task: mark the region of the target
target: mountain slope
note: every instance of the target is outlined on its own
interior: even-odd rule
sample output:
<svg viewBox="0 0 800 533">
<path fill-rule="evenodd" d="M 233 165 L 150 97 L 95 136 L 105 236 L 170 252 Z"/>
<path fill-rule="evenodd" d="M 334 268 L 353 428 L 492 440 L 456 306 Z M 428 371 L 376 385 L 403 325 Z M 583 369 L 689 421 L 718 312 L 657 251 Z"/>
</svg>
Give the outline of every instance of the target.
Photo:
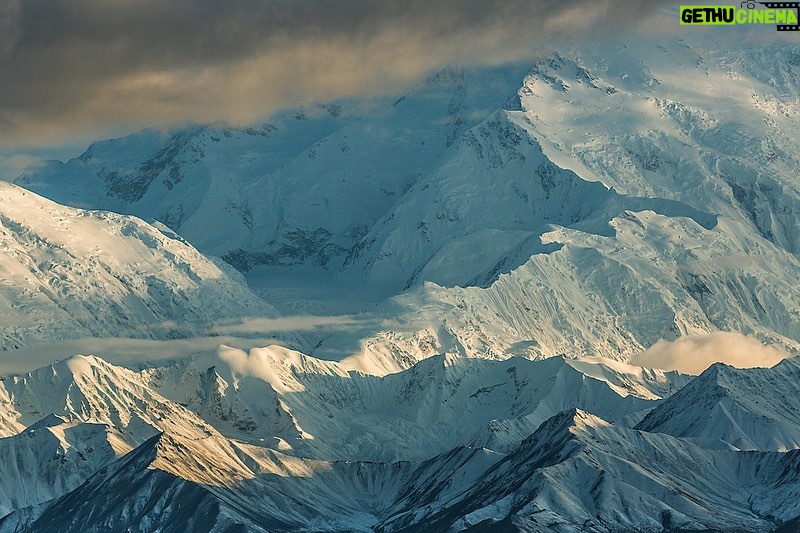
<svg viewBox="0 0 800 533">
<path fill-rule="evenodd" d="M 800 276 L 800 264 L 794 256 L 763 240 L 741 243 L 734 227 L 708 231 L 688 219 L 672 219 L 647 211 L 621 213 L 609 222 L 616 235 L 604 236 L 566 228 L 554 228 L 540 238 L 558 249 L 530 256 L 525 263 L 484 289 L 477 287 L 445 287 L 430 283 L 395 298 L 385 312 L 403 316 L 395 330 L 378 332 L 369 337 L 358 357 L 377 366 L 402 369 L 410 355 L 423 359 L 432 351 L 444 351 L 476 356 L 501 358 L 511 354 L 533 357 L 596 355 L 624 361 L 662 339 L 673 340 L 681 336 L 719 330 L 745 332 L 765 342 L 785 347 L 791 353 L 797 352 L 800 332 L 795 309 L 800 309 L 800 296 L 793 281 Z"/>
<path fill-rule="evenodd" d="M 634 423 L 657 403 L 658 396 L 640 382 L 637 390 L 645 390 L 646 399 L 624 392 L 620 386 L 582 374 L 560 357 L 540 362 L 517 358 L 497 362 L 451 356 L 435 356 L 397 374 L 378 377 L 347 370 L 343 365 L 319 360 L 279 347 L 256 348 L 247 353 L 222 346 L 217 354 L 209 354 L 171 366 L 142 372 L 144 381 L 174 402 L 186 405 L 227 436 L 255 444 L 266 445 L 301 456 L 326 459 L 383 461 L 394 460 L 421 460 L 459 445 L 490 448 L 499 451 L 508 451 L 554 413 L 576 406 L 595 411 L 610 419 Z M 673 373 L 662 377 L 661 386 L 679 388 L 687 378 Z"/>
<path fill-rule="evenodd" d="M 108 529 L 130 529 L 134 531 L 147 531 L 157 527 L 170 531 L 203 531 L 226 530 L 235 526 L 253 528 L 253 523 L 244 519 L 234 510 L 226 509 L 224 504 L 200 482 L 173 475 L 175 457 L 168 452 L 175 449 L 175 441 L 160 434 L 150 439 L 134 451 L 103 469 L 81 486 L 37 512 L 33 509 L 9 515 L 0 522 L 0 531 L 37 530 L 78 531 Z"/>
<path fill-rule="evenodd" d="M 99 424 L 114 428 L 118 433 L 118 437 L 132 447 L 137 446 L 160 431 L 168 431 L 193 438 L 198 438 L 214 433 L 213 429 L 185 407 L 170 401 L 149 388 L 136 372 L 110 364 L 94 356 L 75 356 L 26 374 L 4 377 L 0 383 L 1 394 L 5 398 L 0 414 L 9 428 L 16 426 L 17 430 L 9 434 L 13 435 L 50 414 L 71 421 Z"/>
<path fill-rule="evenodd" d="M 126 453 L 131 449 L 117 433 L 115 429 L 102 424 L 71 422 L 54 415 L 50 415 L 16 435 L 0 439 L 0 516 L 4 516 L 14 510 L 42 503 L 71 491 L 109 462 Z"/>
<path fill-rule="evenodd" d="M 712 436 L 717 421 L 692 414 L 707 411 L 692 391 L 708 391 L 708 374 L 720 374 L 716 367 L 685 385 L 686 377 L 639 370 L 618 363 L 557 358 L 540 361 L 514 358 L 499 362 L 439 355 L 402 372 L 382 377 L 365 375 L 276 346 L 245 353 L 222 346 L 219 352 L 136 372 L 81 355 L 25 375 L 5 377 L 2 382 L 3 412 L 8 428 L 55 412 L 0 441 L 0 453 L 9 460 L 0 487 L 0 500 L 8 514 L 0 520 L 0 531 L 51 530 L 129 530 L 375 531 L 547 530 L 615 532 L 676 530 L 769 531 L 800 516 L 800 455 L 797 450 L 742 452 Z M 787 361 L 766 375 L 764 368 L 730 372 L 723 382 L 737 389 L 737 404 L 748 406 L 764 401 L 764 384 L 771 384 L 777 397 L 796 389 L 795 361 Z M 663 405 L 675 425 L 682 416 L 706 438 L 683 438 L 624 427 L 655 405 L 647 419 L 660 420 Z M 672 397 L 654 401 L 620 394 L 636 390 L 651 398 L 682 386 Z M 785 436 L 784 427 L 766 424 L 759 427 L 763 438 Z M 585 406 L 620 421 L 616 425 L 574 406 Z M 485 442 L 505 453 L 480 447 Z M 170 401 L 153 388 L 174 396 Z M 248 415 L 255 424 L 242 423 Z"/>
<path fill-rule="evenodd" d="M 544 418 L 568 405 L 581 404 L 620 419 L 638 420 L 656 401 L 621 396 L 605 382 L 585 377 L 561 360 L 544 361 L 510 360 L 504 363 L 436 358 L 402 374 L 383 378 L 344 371 L 335 363 L 316 360 L 277 346 L 253 351 L 250 356 L 223 346 L 218 354 L 195 357 L 172 366 L 134 371 L 112 365 L 96 357 L 76 356 L 26 374 L 3 377 L 0 381 L 0 419 L 6 438 L 0 438 L 0 455 L 8 458 L 0 486 L 0 505 L 5 514 L 18 510 L 13 520 L 30 521 L 52 503 L 83 483 L 103 484 L 119 466 L 111 487 L 90 489 L 120 500 L 106 503 L 126 509 L 121 487 L 130 485 L 157 509 L 160 496 L 148 492 L 154 485 L 177 494 L 197 494 L 197 488 L 179 481 L 229 487 L 203 505 L 217 506 L 216 498 L 251 498 L 261 517 L 268 516 L 282 524 L 376 522 L 417 467 L 409 462 L 388 462 L 398 458 L 418 460 L 470 441 L 510 449 Z M 148 440 L 159 434 L 157 453 L 144 465 L 122 467 L 111 462 L 135 447 L 151 447 Z M 287 501 L 314 497 L 324 497 L 320 504 L 294 514 L 281 511 Z M 416 473 L 417 478 L 434 479 L 443 473 L 439 467 Z M 276 494 L 274 501 L 263 503 L 264 491 Z M 153 467 L 173 477 L 142 472 Z M 114 509 L 122 514 L 112 520 L 126 520 L 129 511 Z M 675 387 L 683 383 L 680 376 L 671 376 Z M 301 457 L 337 459 L 338 463 Z M 353 459 L 382 460 L 363 464 Z M 229 441 L 230 436 L 250 442 Z M 332 519 L 343 513 L 351 518 Z"/>
<path fill-rule="evenodd" d="M 170 338 L 202 334 L 219 321 L 228 318 L 257 315 L 274 316 L 274 310 L 254 295 L 224 267 L 220 267 L 183 242 L 171 238 L 140 220 L 107 212 L 87 211 L 61 206 L 14 185 L 0 182 L 0 247 L 3 252 L 0 262 L 0 349 L 16 348 L 41 341 L 97 336 L 115 337 Z"/>
<path fill-rule="evenodd" d="M 685 36 L 656 40 L 645 38 L 588 49 L 562 50 L 536 65 L 526 80 L 521 93 L 523 110 L 535 125 L 539 138 L 560 165 L 586 172 L 623 194 L 668 198 L 744 222 L 748 229 L 796 255 L 798 250 L 795 228 L 800 206 L 800 184 L 797 180 L 798 147 L 792 134 L 800 117 L 795 99 L 800 89 L 796 46 L 777 42 L 758 48 L 745 43 L 710 46 L 702 36 Z"/>
<path fill-rule="evenodd" d="M 219 479 L 232 479 L 235 472 L 245 470 L 232 450 L 215 430 L 190 411 L 148 389 L 135 372 L 111 365 L 95 357 L 76 356 L 27 374 L 5 377 L 0 382 L 0 397 L 4 398 L 0 413 L 9 436 L 0 440 L 0 449 L 8 461 L 0 490 L 0 504 L 7 511 L 43 504 L 72 490 L 115 459 L 163 431 L 167 431 L 176 438 L 186 440 L 190 449 L 194 448 L 193 442 L 204 441 L 212 465 L 215 457 L 226 458 L 232 466 L 217 472 Z M 214 480 L 214 473 L 202 474 L 208 469 L 192 460 L 189 453 L 178 462 L 170 463 L 172 469 L 179 463 L 181 476 L 197 475 L 197 480 L 205 483 Z M 224 442 L 215 447 L 209 443 Z"/>
<path fill-rule="evenodd" d="M 442 285 L 490 285 L 500 273 L 511 271 L 519 265 L 520 257 L 506 257 L 524 246 L 527 252 L 522 261 L 536 251 L 537 238 L 552 225 L 564 226 L 602 235 L 614 235 L 608 221 L 627 210 L 653 210 L 665 215 L 687 217 L 709 230 L 716 226 L 716 216 L 673 201 L 622 196 L 598 182 L 588 182 L 574 173 L 555 166 L 543 153 L 532 132 L 533 127 L 521 111 L 496 111 L 478 125 L 466 131 L 442 158 L 431 174 L 418 182 L 361 243 L 352 268 L 366 271 L 376 284 L 403 283 L 406 288 L 425 280 Z M 453 268 L 457 265 L 468 265 L 468 268 Z"/>
<path fill-rule="evenodd" d="M 470 528 L 487 531 L 587 530 L 603 532 L 679 530 L 770 531 L 783 521 L 793 520 L 799 511 L 796 499 L 798 492 L 797 466 L 800 454 L 769 452 L 752 454 L 723 450 L 708 450 L 678 439 L 616 427 L 590 414 L 574 410 L 557 415 L 546 422 L 515 451 L 488 469 L 477 482 L 444 505 L 410 512 L 402 509 L 379 527 L 378 531 L 458 531 Z M 727 487 L 738 487 L 732 493 Z"/>
<path fill-rule="evenodd" d="M 715 364 L 677 393 L 647 415 L 636 427 L 642 430 L 669 434 L 675 436 L 708 439 L 718 439 L 743 450 L 773 450 L 784 451 L 800 448 L 800 408 L 797 404 L 797 385 L 800 381 L 800 359 L 784 359 L 772 368 L 738 369 L 719 363 Z"/>
<path fill-rule="evenodd" d="M 642 39 L 611 49 L 558 51 L 531 68 L 519 91 L 521 110 L 499 110 L 457 139 L 427 176 L 421 178 L 356 247 L 347 272 L 411 291 L 395 299 L 385 313 L 408 331 L 381 331 L 367 338 L 365 359 L 383 359 L 385 367 L 406 367 L 409 350 L 421 359 L 433 351 L 452 351 L 477 356 L 502 357 L 512 354 L 540 357 L 590 354 L 625 360 L 659 340 L 718 330 L 742 332 L 798 353 L 800 295 L 795 287 L 800 270 L 795 239 L 800 201 L 797 146 L 792 136 L 800 118 L 793 103 L 799 93 L 797 66 L 790 61 L 795 49 L 773 45 L 774 62 L 748 46 L 710 47 L 699 38 Z M 774 73 L 751 66 L 775 63 Z"/>
<path fill-rule="evenodd" d="M 390 505 L 399 487 L 411 472 L 411 465 L 402 463 L 393 464 L 305 461 L 255 447 L 231 443 L 212 437 L 196 441 L 167 433 L 155 436 L 127 455 L 102 469 L 75 490 L 45 505 L 16 512 L 0 520 L 0 531 L 33 530 L 77 531 L 110 529 L 115 530 L 149 531 L 157 527 L 167 531 L 369 531 L 384 508 Z"/>
</svg>

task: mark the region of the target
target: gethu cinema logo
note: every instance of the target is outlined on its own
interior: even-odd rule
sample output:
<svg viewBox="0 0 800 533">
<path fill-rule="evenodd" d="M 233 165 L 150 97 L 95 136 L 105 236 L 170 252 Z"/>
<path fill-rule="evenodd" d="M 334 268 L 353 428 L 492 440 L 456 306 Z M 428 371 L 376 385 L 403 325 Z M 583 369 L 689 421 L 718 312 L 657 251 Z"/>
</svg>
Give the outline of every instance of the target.
<svg viewBox="0 0 800 533">
<path fill-rule="evenodd" d="M 740 9 L 730 5 L 722 6 L 680 6 L 681 25 L 723 25 L 746 24 L 766 24 L 777 25 L 777 31 L 800 31 L 800 24 L 798 24 L 798 14 L 800 14 L 800 2 L 756 2 L 749 1 L 740 3 Z M 762 9 L 756 9 L 757 4 L 765 7 Z"/>
</svg>

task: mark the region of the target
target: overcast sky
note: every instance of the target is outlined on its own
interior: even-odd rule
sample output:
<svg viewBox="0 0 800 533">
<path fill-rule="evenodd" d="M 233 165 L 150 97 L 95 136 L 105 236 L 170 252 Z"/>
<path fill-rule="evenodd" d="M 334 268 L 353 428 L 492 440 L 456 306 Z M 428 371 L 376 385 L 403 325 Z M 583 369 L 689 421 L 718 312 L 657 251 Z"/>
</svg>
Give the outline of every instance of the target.
<svg viewBox="0 0 800 533">
<path fill-rule="evenodd" d="M 265 118 L 269 113 L 295 104 L 354 95 L 369 95 L 400 92 L 426 73 L 445 64 L 496 63 L 535 56 L 538 49 L 558 41 L 574 42 L 603 38 L 638 26 L 667 2 L 644 0 L 149 0 L 0 0 L 0 175 L 42 154 L 153 125 L 214 121 L 242 124 Z"/>
</svg>

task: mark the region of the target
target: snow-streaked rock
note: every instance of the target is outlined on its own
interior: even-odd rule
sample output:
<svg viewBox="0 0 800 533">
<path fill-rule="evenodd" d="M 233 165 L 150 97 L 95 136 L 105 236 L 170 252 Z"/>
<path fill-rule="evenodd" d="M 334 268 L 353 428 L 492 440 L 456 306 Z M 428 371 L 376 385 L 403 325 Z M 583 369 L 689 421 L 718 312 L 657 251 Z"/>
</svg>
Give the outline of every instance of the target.
<svg viewBox="0 0 800 533">
<path fill-rule="evenodd" d="M 795 100 L 800 93 L 794 47 L 777 44 L 762 48 L 745 43 L 721 47 L 698 35 L 631 37 L 630 42 L 539 52 L 541 57 L 521 66 L 443 70 L 400 99 L 358 107 L 358 103 L 278 115 L 267 126 L 238 130 L 215 126 L 196 126 L 169 133 L 150 131 L 93 145 L 81 158 L 27 172 L 18 182 L 65 202 L 115 209 L 161 220 L 203 251 L 224 256 L 247 274 L 255 289 L 294 314 L 369 312 L 388 325 L 357 333 L 322 331 L 310 344 L 327 357 L 363 355 L 362 368 L 383 373 L 401 370 L 432 354 L 448 352 L 484 357 L 601 356 L 624 361 L 660 340 L 716 331 L 738 331 L 795 352 L 800 351 L 797 238 L 800 186 L 797 181 L 800 156 L 793 134 L 800 120 Z M 387 304 L 379 304 L 387 295 L 410 291 Z"/>
<path fill-rule="evenodd" d="M 161 221 L 152 227 L 133 217 L 62 207 L 13 186 L 0 184 L 0 228 L 3 246 L 0 321 L 3 347 L 91 335 L 163 337 L 204 333 L 210 325 L 239 326 L 228 318 L 275 315 L 222 266 L 202 257 L 188 242 L 242 270 L 261 295 L 277 296 L 284 312 L 347 314 L 345 327 L 311 328 L 308 354 L 274 345 L 245 352 L 229 347 L 134 372 L 83 356 L 0 381 L 0 455 L 7 459 L 0 488 L 1 531 L 124 529 L 315 531 L 768 531 L 800 524 L 798 361 L 789 359 L 770 369 L 737 370 L 717 364 L 697 378 L 630 366 L 625 361 L 658 341 L 717 331 L 737 331 L 793 352 L 800 352 L 798 231 L 800 151 L 797 142 L 800 51 L 791 44 L 717 46 L 698 37 L 649 36 L 588 50 L 563 49 L 522 68 L 445 69 L 393 104 L 351 111 L 321 106 L 250 129 L 196 126 L 172 132 L 149 131 L 93 145 L 81 158 L 26 173 L 18 182 L 65 203 L 115 210 Z M 63 468 L 51 465 L 50 455 L 64 457 Z"/>
<path fill-rule="evenodd" d="M 782 522 L 794 519 L 800 511 L 796 500 L 800 486 L 797 468 L 800 454 L 771 452 L 746 453 L 727 450 L 709 450 L 673 437 L 621 428 L 579 409 L 557 415 L 546 422 L 515 451 L 493 465 L 475 483 L 443 505 L 400 512 L 386 520 L 377 531 L 460 531 L 472 527 L 490 532 L 514 521 L 520 531 L 546 530 L 616 532 L 679 530 L 770 531 Z"/>
<path fill-rule="evenodd" d="M 514 100 L 524 66 L 469 69 L 451 67 L 421 82 L 418 90 L 401 98 L 312 106 L 271 117 L 267 123 L 238 130 L 222 126 L 194 126 L 174 132 L 147 130 L 131 136 L 94 143 L 84 154 L 64 164 L 57 162 L 19 177 L 18 183 L 65 204 L 97 207 L 159 220 L 189 240 L 204 253 L 224 257 L 244 271 L 262 265 L 295 269 L 306 264 L 316 268 L 338 270 L 350 249 L 464 131 L 482 120 L 481 113 L 490 112 Z"/>
<path fill-rule="evenodd" d="M 324 332 L 311 345 L 335 359 L 355 352 L 365 357 L 362 367 L 384 372 L 401 370 L 432 354 L 446 352 L 493 357 L 601 356 L 624 361 L 662 339 L 716 331 L 738 331 L 796 352 L 800 350 L 798 237 L 800 148 L 792 136 L 800 120 L 795 101 L 800 92 L 792 46 L 718 45 L 699 36 L 648 37 L 586 49 L 555 50 L 523 67 L 443 70 L 391 105 L 324 107 L 276 116 L 268 126 L 239 130 L 200 125 L 167 134 L 153 131 L 94 144 L 81 158 L 25 173 L 18 182 L 62 201 L 115 209 L 161 220 L 203 251 L 219 255 L 246 271 L 252 285 L 291 313 L 371 311 L 392 326 L 353 335 Z M 411 290 L 390 303 L 376 306 L 386 295 Z"/>
<path fill-rule="evenodd" d="M 743 450 L 769 450 L 786 451 L 800 448 L 800 402 L 797 394 L 800 381 L 800 359 L 795 358 L 784 360 L 771 368 L 737 369 L 718 362 L 647 415 L 636 427 L 643 430 L 699 439 L 717 439 Z"/>
</svg>

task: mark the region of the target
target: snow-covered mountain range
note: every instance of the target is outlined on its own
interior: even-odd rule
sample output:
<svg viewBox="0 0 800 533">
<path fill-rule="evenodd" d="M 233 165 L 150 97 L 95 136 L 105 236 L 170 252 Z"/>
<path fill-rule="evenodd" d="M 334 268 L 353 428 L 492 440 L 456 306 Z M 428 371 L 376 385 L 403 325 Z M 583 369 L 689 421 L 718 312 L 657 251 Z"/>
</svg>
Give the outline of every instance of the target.
<svg viewBox="0 0 800 533">
<path fill-rule="evenodd" d="M 12 184 L 0 183 L 0 347 L 9 354 L 73 338 L 152 339 L 152 358 L 119 366 L 100 357 L 78 355 L 0 377 L 0 531 L 586 531 L 797 531 L 800 526 L 800 362 L 791 356 L 772 368 L 735 368 L 718 362 L 698 376 L 635 366 L 631 361 L 656 343 L 721 331 L 741 333 L 793 356 L 800 352 L 800 142 L 800 48 L 790 44 L 716 46 L 700 38 L 649 37 L 595 48 L 546 51 L 523 65 L 442 69 L 404 96 L 320 105 L 282 113 L 250 129 L 201 124 L 172 131 L 152 130 L 92 144 L 80 158 L 29 169 Z M 158 353 L 159 341 L 221 335 L 277 337 L 268 345 L 247 350 L 225 345 L 168 357 Z"/>
<path fill-rule="evenodd" d="M 774 405 L 783 400 L 781 389 L 761 389 L 753 385 L 798 371 L 798 362 L 789 359 L 773 370 L 736 370 L 719 364 L 693 380 L 681 375 L 638 371 L 630 366 L 624 375 L 604 366 L 609 382 L 584 374 L 564 359 L 492 361 L 435 357 L 400 373 L 380 378 L 342 370 L 335 365 L 273 347 L 251 352 L 245 366 L 228 349 L 136 373 L 92 357 L 77 356 L 27 374 L 5 377 L 0 386 L 6 438 L 0 439 L 3 469 L 0 496 L 5 516 L 0 523 L 0 531 L 47 530 L 154 529 L 213 531 L 239 527 L 256 531 L 445 531 L 465 529 L 535 531 L 556 527 L 570 531 L 644 531 L 681 530 L 766 531 L 800 517 L 797 444 L 775 443 L 797 428 L 795 409 L 772 410 L 765 418 L 759 405 Z M 736 415 L 763 442 L 732 440 L 709 411 L 731 407 L 728 399 L 704 384 L 724 374 L 726 390 L 737 390 Z M 690 431 L 662 425 L 666 421 L 689 420 Z M 656 393 L 680 389 L 664 401 Z M 597 361 L 586 361 L 575 366 L 603 365 Z"/>
</svg>

